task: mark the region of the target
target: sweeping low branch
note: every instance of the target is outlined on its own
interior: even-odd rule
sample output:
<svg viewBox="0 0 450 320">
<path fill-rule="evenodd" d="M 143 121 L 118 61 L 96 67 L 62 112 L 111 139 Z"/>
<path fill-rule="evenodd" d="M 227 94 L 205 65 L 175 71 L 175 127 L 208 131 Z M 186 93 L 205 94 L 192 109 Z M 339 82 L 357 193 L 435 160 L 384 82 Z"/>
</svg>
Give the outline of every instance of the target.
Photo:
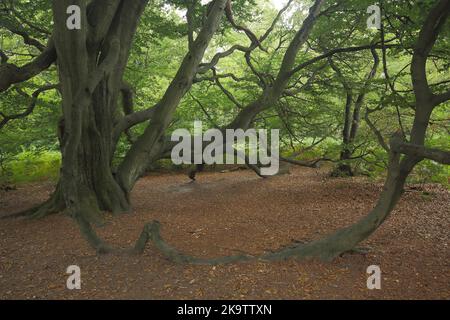
<svg viewBox="0 0 450 320">
<path fill-rule="evenodd" d="M 12 85 L 18 83 L 23 82 L 37 75 L 43 71 L 49 68 L 56 60 L 56 51 L 52 41 L 51 40 L 48 46 L 39 56 L 37 56 L 34 60 L 27 64 L 21 67 L 8 63 L 4 63 L 0 65 L 0 93 L 5 91 Z"/>
<path fill-rule="evenodd" d="M 12 23 L 6 19 L 2 19 L 1 23 L 0 21 L 0 26 L 17 35 L 21 36 L 23 39 L 25 44 L 36 47 L 40 52 L 44 51 L 46 47 L 38 40 L 29 35 L 26 31 L 26 30 L 19 26 L 16 26 Z"/>
<path fill-rule="evenodd" d="M 391 144 L 391 148 L 396 152 L 408 155 L 414 157 L 425 159 L 429 159 L 437 162 L 441 164 L 450 165 L 450 152 L 444 151 L 437 149 L 429 148 L 422 146 L 414 144 L 404 142 L 402 143 Z"/>
<path fill-rule="evenodd" d="M 324 157 L 310 161 L 305 161 L 297 160 L 290 158 L 280 157 L 279 159 L 284 162 L 290 163 L 296 165 L 304 167 L 315 168 L 317 168 L 320 162 L 328 161 L 331 162 L 335 162 L 335 161 L 329 158 Z"/>
<path fill-rule="evenodd" d="M 132 113 L 122 118 L 119 122 L 115 127 L 115 136 L 119 135 L 123 132 L 132 127 L 143 122 L 150 120 L 156 111 L 159 104 L 156 104 L 156 105 L 150 108 Z"/>
</svg>

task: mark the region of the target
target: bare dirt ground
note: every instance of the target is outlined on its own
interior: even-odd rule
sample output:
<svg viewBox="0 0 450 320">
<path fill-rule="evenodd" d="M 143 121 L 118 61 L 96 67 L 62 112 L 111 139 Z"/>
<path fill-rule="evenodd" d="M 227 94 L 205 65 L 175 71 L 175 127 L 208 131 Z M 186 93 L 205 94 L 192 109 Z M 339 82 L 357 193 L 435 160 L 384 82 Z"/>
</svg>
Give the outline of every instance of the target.
<svg viewBox="0 0 450 320">
<path fill-rule="evenodd" d="M 373 299 L 450 299 L 450 234 L 450 193 L 441 187 L 427 184 L 423 189 L 408 189 L 394 213 L 377 232 L 361 245 L 370 248 L 369 254 L 347 254 L 331 263 L 311 261 L 252 262 L 214 266 L 177 265 L 167 260 L 150 245 L 142 256 L 97 256 L 80 235 L 76 225 L 70 218 L 60 214 L 35 221 L 25 220 L 0 220 L 0 299 L 30 299 L 221 299 Z M 254 254 L 276 249 L 293 242 L 315 239 L 355 221 L 368 212 L 375 202 L 382 186 L 361 178 L 341 179 L 328 179 L 323 171 L 295 167 L 292 174 L 265 179 L 258 178 L 250 171 L 226 173 L 204 173 L 199 175 L 197 182 L 191 184 L 184 174 L 168 174 L 149 176 L 139 182 L 132 195 L 134 213 L 108 219 L 107 225 L 97 231 L 109 242 L 121 247 L 131 246 L 138 237 L 145 223 L 155 219 L 162 223 L 162 235 L 170 244 L 191 255 L 206 257 L 213 257 L 244 252 Z M 0 215 L 6 215 L 44 201 L 53 188 L 49 183 L 22 185 L 18 190 L 0 193 Z M 82 289 L 70 291 L 66 287 L 66 267 L 77 264 L 81 269 Z M 382 271 L 382 290 L 368 290 L 366 268 L 370 265 L 379 265 Z"/>
</svg>

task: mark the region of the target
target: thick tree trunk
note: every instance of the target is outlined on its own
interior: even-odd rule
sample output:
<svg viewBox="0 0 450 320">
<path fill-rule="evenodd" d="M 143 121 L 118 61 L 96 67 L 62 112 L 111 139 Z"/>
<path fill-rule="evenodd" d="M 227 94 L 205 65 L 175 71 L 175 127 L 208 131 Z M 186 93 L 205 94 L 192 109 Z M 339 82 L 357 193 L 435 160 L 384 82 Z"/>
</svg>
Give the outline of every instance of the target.
<svg viewBox="0 0 450 320">
<path fill-rule="evenodd" d="M 86 207 L 79 211 L 89 215 L 89 221 L 100 222 L 95 214 L 102 210 L 116 213 L 128 211 L 130 207 L 127 195 L 115 180 L 112 170 L 111 162 L 115 148 L 112 137 L 112 132 L 114 103 L 118 89 L 111 85 L 109 79 L 103 79 L 93 94 L 86 98 L 88 102 L 83 113 L 79 130 L 79 143 L 70 142 L 71 128 L 66 128 L 63 139 L 62 166 L 60 181 L 62 191 L 67 207 L 80 202 Z M 66 114 L 66 123 L 70 121 L 71 114 Z"/>
<path fill-rule="evenodd" d="M 100 210 L 110 211 L 116 213 L 128 211 L 130 207 L 127 194 L 122 189 L 116 181 L 113 174 L 111 163 L 115 149 L 115 145 L 112 136 L 114 118 L 112 113 L 116 107 L 114 101 L 116 101 L 119 88 L 110 83 L 110 80 L 104 79 L 100 83 L 96 90 L 90 98 L 91 102 L 87 110 L 83 123 L 81 137 L 82 143 L 79 144 L 77 152 L 77 166 L 75 175 L 80 177 L 86 186 L 94 196 Z M 61 183 L 65 186 L 68 176 L 61 176 Z M 66 156 L 65 153 L 69 151 L 64 149 L 63 156 L 63 168 Z"/>
<path fill-rule="evenodd" d="M 122 77 L 128 58 L 130 46 L 141 14 L 147 1 L 134 0 L 126 3 L 118 0 L 108 1 L 97 1 L 90 4 L 82 0 L 53 0 L 54 26 L 53 38 L 58 60 L 58 70 L 61 89 L 64 124 L 63 133 L 61 138 L 62 164 L 60 179 L 54 198 L 58 200 L 58 207 L 64 206 L 70 215 L 77 219 L 101 224 L 100 210 L 116 213 L 128 211 L 130 207 L 127 193 L 117 183 L 112 171 L 111 163 L 115 150 L 116 141 L 113 136 L 118 97 L 122 84 Z M 66 27 L 67 7 L 75 4 L 81 8 L 81 30 L 70 30 Z M 45 205 L 40 211 L 40 216 L 45 210 Z"/>
</svg>

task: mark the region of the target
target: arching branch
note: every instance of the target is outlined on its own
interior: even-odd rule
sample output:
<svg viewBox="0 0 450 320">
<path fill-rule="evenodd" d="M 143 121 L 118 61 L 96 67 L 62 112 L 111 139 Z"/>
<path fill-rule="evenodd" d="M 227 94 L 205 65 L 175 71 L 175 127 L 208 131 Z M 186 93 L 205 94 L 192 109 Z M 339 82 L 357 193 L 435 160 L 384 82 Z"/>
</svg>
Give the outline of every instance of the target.
<svg viewBox="0 0 450 320">
<path fill-rule="evenodd" d="M 0 65 L 0 93 L 5 91 L 12 85 L 18 83 L 23 82 L 32 78 L 50 67 L 56 60 L 56 50 L 51 39 L 49 43 L 45 50 L 31 62 L 21 67 L 8 63 L 4 63 Z"/>
</svg>

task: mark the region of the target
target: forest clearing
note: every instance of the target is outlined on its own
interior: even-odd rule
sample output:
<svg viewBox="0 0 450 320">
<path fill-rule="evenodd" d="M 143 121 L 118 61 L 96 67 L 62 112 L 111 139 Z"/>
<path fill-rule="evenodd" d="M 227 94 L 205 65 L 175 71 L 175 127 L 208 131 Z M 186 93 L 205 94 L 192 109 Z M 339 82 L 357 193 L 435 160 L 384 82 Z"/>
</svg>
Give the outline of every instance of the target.
<svg viewBox="0 0 450 320">
<path fill-rule="evenodd" d="M 390 220 L 372 237 L 361 245 L 370 249 L 366 254 L 347 254 L 330 264 L 317 261 L 248 262 L 220 266 L 194 266 L 174 265 L 150 246 L 141 257 L 117 256 L 97 256 L 89 248 L 70 219 L 62 216 L 54 216 L 38 221 L 4 221 L 0 227 L 1 243 L 1 299 L 84 299 L 88 298 L 109 299 L 376 299 L 449 299 L 450 223 L 450 192 L 438 186 L 424 185 L 410 188 Z M 109 220 L 100 235 L 119 246 L 126 247 L 136 240 L 144 224 L 154 219 L 161 221 L 163 228 L 162 233 L 169 243 L 191 254 L 210 257 L 233 254 L 242 250 L 252 254 L 258 254 L 297 241 L 309 241 L 355 221 L 373 205 L 382 186 L 362 179 L 330 179 L 323 170 L 299 168 L 288 175 L 261 180 L 248 171 L 228 173 L 206 173 L 195 183 L 190 183 L 183 174 L 169 174 L 150 176 L 142 179 L 133 193 L 134 211 L 129 215 Z M 41 202 L 51 191 L 51 185 L 34 184 L 9 193 L 0 204 L 0 215 Z M 83 290 L 68 291 L 65 286 L 66 270 L 67 265 L 78 265 L 82 268 Z M 367 266 L 374 264 L 382 266 L 382 290 L 366 290 Z M 158 189 L 148 188 L 152 184 L 158 184 Z M 33 196 L 23 199 L 24 192 Z M 277 215 L 270 214 L 276 209 Z"/>
</svg>

